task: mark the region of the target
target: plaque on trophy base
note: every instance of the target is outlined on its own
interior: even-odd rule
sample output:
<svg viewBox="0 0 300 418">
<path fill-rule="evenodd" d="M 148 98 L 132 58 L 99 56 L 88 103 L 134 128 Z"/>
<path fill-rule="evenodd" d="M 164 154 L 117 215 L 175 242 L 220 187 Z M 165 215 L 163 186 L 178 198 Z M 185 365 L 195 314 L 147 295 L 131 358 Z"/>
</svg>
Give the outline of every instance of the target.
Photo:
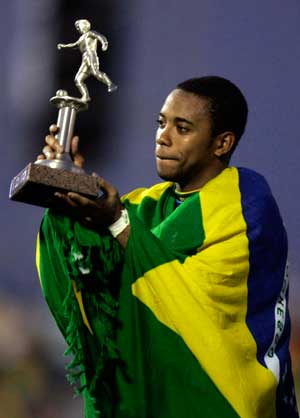
<svg viewBox="0 0 300 418">
<path fill-rule="evenodd" d="M 54 159 L 40 159 L 27 165 L 12 181 L 10 186 L 9 199 L 49 208 L 57 206 L 56 192 L 66 193 L 70 191 L 81 194 L 92 199 L 99 197 L 99 189 L 96 178 L 85 173 L 83 169 L 73 163 L 70 152 L 76 117 L 78 112 L 87 110 L 90 97 L 84 80 L 92 75 L 98 80 L 106 85 L 109 92 L 115 91 L 117 87 L 105 73 L 100 71 L 97 50 L 98 41 L 101 43 L 103 51 L 107 50 L 108 45 L 107 38 L 95 31 L 91 31 L 91 26 L 89 21 L 82 19 L 75 22 L 75 26 L 81 35 L 76 42 L 68 44 L 57 44 L 58 49 L 69 48 L 79 48 L 82 54 L 82 62 L 75 78 L 75 83 L 82 96 L 80 98 L 69 96 L 66 90 L 58 90 L 55 96 L 49 101 L 59 109 L 57 123 L 59 129 L 56 137 L 63 150 L 59 155 L 57 152 Z"/>
</svg>

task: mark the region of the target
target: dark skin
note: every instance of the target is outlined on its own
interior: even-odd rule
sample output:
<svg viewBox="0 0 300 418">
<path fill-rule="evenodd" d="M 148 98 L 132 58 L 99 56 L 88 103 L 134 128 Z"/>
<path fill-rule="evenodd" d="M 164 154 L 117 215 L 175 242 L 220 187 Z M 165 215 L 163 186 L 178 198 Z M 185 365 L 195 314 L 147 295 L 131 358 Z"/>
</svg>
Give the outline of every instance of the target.
<svg viewBox="0 0 300 418">
<path fill-rule="evenodd" d="M 225 132 L 216 136 L 212 137 L 211 132 L 211 121 L 210 116 L 207 110 L 207 100 L 185 91 L 178 89 L 174 89 L 166 99 L 159 114 L 158 123 L 158 127 L 156 135 L 156 163 L 159 176 L 165 180 L 176 182 L 177 190 L 184 192 L 200 189 L 207 182 L 219 174 L 228 164 L 228 157 L 235 140 L 235 135 L 231 132 Z"/>
<path fill-rule="evenodd" d="M 231 132 L 224 132 L 214 137 L 211 136 L 211 121 L 206 106 L 206 99 L 176 88 L 168 95 L 159 115 L 156 137 L 156 162 L 158 174 L 162 179 L 176 182 L 176 189 L 184 192 L 200 189 L 207 182 L 219 174 L 228 166 L 230 151 L 235 141 L 235 135 Z M 97 230 L 110 225 L 119 219 L 123 207 L 117 189 L 103 178 L 98 176 L 94 172 L 99 188 L 104 194 L 99 198 L 92 200 L 73 192 L 65 194 L 59 193 L 55 194 L 60 204 L 64 206 L 65 211 L 80 218 L 87 225 Z M 39 155 L 37 159 L 54 158 L 63 151 L 55 137 L 58 130 L 57 125 L 51 125 L 49 132 L 45 139 L 47 145 L 43 149 L 43 154 Z M 84 160 L 78 150 L 79 139 L 75 136 L 72 140 L 71 153 L 75 165 L 83 168 Z M 126 247 L 130 233 L 130 224 L 116 238 L 123 248 Z"/>
</svg>

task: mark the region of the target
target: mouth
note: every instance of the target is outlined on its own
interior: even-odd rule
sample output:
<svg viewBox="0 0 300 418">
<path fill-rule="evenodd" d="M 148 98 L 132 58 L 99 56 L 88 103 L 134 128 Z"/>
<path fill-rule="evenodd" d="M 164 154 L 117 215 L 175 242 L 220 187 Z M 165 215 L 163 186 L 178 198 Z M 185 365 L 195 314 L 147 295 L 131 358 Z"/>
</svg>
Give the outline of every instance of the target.
<svg viewBox="0 0 300 418">
<path fill-rule="evenodd" d="M 174 161 L 178 160 L 177 158 L 170 156 L 155 155 L 157 156 L 155 157 L 159 160 L 174 160 Z"/>
</svg>

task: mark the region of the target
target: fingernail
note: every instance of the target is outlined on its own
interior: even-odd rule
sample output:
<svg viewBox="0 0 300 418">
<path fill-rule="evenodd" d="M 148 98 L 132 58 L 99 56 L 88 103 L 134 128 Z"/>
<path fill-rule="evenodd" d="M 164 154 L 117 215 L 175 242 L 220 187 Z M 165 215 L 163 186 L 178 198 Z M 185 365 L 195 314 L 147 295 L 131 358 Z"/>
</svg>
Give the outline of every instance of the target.
<svg viewBox="0 0 300 418">
<path fill-rule="evenodd" d="M 94 177 L 96 177 L 100 180 L 104 179 L 95 172 L 93 172 L 92 175 Z"/>
</svg>

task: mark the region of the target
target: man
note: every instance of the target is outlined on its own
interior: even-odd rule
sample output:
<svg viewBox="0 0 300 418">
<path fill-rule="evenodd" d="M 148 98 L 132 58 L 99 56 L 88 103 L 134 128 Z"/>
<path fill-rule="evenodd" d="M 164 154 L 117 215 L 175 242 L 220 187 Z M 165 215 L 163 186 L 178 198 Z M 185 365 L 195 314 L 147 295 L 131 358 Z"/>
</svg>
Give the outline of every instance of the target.
<svg viewBox="0 0 300 418">
<path fill-rule="evenodd" d="M 43 291 L 54 316 L 74 355 L 72 367 L 80 373 L 86 418 L 98 416 L 120 418 L 230 418 L 273 418 L 298 417 L 288 348 L 290 324 L 287 308 L 286 235 L 277 206 L 264 178 L 251 170 L 228 166 L 231 155 L 244 131 L 247 117 L 247 104 L 240 90 L 231 82 L 220 77 L 203 77 L 182 82 L 169 94 L 159 114 L 156 138 L 156 164 L 159 175 L 165 181 L 148 189 L 137 189 L 120 199 L 116 188 L 98 176 L 98 184 L 104 195 L 94 202 L 74 193 L 56 194 L 68 217 L 49 211 L 43 221 L 38 242 L 37 260 Z M 50 157 L 62 151 L 54 138 L 55 128 L 51 128 L 44 154 Z M 73 154 L 75 163 L 81 164 L 82 158 L 78 153 L 78 141 L 73 141 Z"/>
</svg>

